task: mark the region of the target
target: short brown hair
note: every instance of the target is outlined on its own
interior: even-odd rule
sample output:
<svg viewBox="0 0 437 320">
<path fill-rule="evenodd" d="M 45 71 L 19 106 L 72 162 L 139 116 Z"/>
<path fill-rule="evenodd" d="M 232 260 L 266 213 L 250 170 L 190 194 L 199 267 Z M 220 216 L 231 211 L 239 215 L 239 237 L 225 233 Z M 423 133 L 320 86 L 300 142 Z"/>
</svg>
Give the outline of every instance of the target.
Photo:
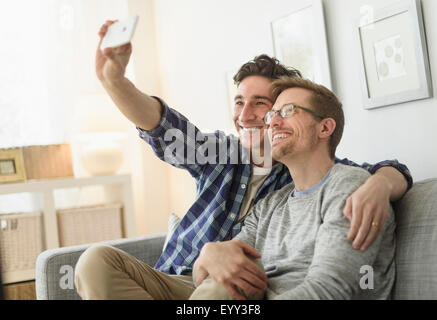
<svg viewBox="0 0 437 320">
<path fill-rule="evenodd" d="M 302 75 L 299 70 L 286 66 L 282 64 L 276 58 L 268 56 L 265 53 L 254 58 L 254 60 L 248 62 L 241 66 L 237 73 L 235 75 L 233 79 L 235 84 L 238 86 L 246 77 L 256 75 L 263 76 L 272 80 L 277 79 L 283 76 L 292 77 L 297 77 L 302 78 Z"/>
<path fill-rule="evenodd" d="M 336 127 L 331 136 L 329 144 L 330 148 L 330 155 L 332 159 L 334 159 L 336 150 L 342 136 L 344 128 L 344 114 L 342 104 L 336 95 L 330 90 L 323 86 L 306 79 L 291 77 L 282 77 L 279 79 L 274 81 L 272 84 L 273 95 L 275 100 L 283 91 L 292 88 L 301 88 L 306 89 L 312 92 L 311 102 L 312 106 L 316 112 L 322 115 L 326 118 L 332 118 L 336 123 Z"/>
</svg>

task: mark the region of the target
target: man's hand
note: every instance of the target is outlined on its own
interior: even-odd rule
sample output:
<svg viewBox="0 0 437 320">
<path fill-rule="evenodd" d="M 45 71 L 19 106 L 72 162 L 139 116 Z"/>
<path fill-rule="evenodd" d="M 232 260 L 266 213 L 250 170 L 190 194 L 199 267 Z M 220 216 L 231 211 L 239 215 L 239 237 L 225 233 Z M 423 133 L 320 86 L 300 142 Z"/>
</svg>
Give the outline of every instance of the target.
<svg viewBox="0 0 437 320">
<path fill-rule="evenodd" d="M 131 43 L 115 48 L 106 48 L 103 52 L 100 48 L 101 43 L 110 25 L 116 22 L 108 20 L 101 28 L 99 32 L 100 41 L 99 42 L 96 55 L 96 72 L 98 77 L 100 81 L 105 82 L 116 82 L 124 78 L 126 67 L 129 61 L 130 56 L 132 52 L 132 48 Z"/>
<path fill-rule="evenodd" d="M 199 257 L 195 262 L 193 266 L 193 271 L 192 275 L 193 277 L 193 281 L 197 287 L 198 286 L 208 277 L 208 272 L 203 268 L 199 265 L 201 263 Z"/>
<path fill-rule="evenodd" d="M 351 223 L 351 227 L 347 237 L 348 241 L 353 242 L 352 246 L 356 249 L 364 251 L 370 246 L 377 237 L 384 224 L 390 209 L 391 186 L 383 175 L 373 175 L 347 199 L 346 204 L 344 209 L 344 213 Z"/>
<path fill-rule="evenodd" d="M 246 298 L 235 288 L 237 287 L 249 293 L 254 294 L 264 291 L 267 287 L 267 276 L 248 256 L 252 257 L 256 259 L 260 257 L 259 253 L 251 246 L 239 240 L 232 240 L 224 242 L 211 242 L 206 244 L 203 248 L 194 266 L 193 277 L 196 284 L 199 285 L 208 275 L 225 288 L 234 298 L 243 300 Z"/>
</svg>

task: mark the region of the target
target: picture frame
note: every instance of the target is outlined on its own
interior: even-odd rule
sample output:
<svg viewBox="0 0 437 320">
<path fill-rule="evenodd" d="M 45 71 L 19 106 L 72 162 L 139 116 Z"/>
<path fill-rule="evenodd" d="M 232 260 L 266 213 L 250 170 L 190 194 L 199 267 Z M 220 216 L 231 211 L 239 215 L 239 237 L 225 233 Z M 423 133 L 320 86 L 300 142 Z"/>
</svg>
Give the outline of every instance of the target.
<svg viewBox="0 0 437 320">
<path fill-rule="evenodd" d="M 363 105 L 365 109 L 372 109 L 432 97 L 432 89 L 430 69 L 423 18 L 420 0 L 403 0 L 390 6 L 375 10 L 372 19 L 359 19 L 358 24 L 358 40 L 360 52 L 362 92 Z"/>
<path fill-rule="evenodd" d="M 271 22 L 271 26 L 273 45 L 275 57 L 283 64 L 297 69 L 302 73 L 303 77 L 322 85 L 332 90 L 332 86 L 328 48 L 325 25 L 325 21 L 322 0 L 305 0 L 299 2 L 292 12 Z"/>
<path fill-rule="evenodd" d="M 0 183 L 21 182 L 26 180 L 26 175 L 22 148 L 12 148 L 10 149 L 0 149 Z"/>
</svg>

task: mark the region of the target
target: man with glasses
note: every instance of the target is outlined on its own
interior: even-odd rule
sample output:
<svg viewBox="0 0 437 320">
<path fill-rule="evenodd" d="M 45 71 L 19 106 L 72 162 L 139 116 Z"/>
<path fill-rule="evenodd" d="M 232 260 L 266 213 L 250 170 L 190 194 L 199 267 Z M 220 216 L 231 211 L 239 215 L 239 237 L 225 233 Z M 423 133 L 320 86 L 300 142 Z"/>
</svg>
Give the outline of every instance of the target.
<svg viewBox="0 0 437 320">
<path fill-rule="evenodd" d="M 243 278 L 231 285 L 212 278 L 197 262 L 202 259 L 206 260 L 215 247 L 223 244 L 211 242 L 204 246 L 194 266 L 193 278 L 197 286 L 190 299 L 262 299 L 265 295 L 267 299 L 388 299 L 394 282 L 395 227 L 394 216 L 390 214 L 375 241 L 366 251 L 354 250 L 346 239 L 350 224 L 343 214 L 343 208 L 349 196 L 368 179 L 369 173 L 363 169 L 335 163 L 335 151 L 343 133 L 344 119 L 341 103 L 331 91 L 310 81 L 294 77 L 275 80 L 272 86 L 274 95 L 278 97 L 272 110 L 266 113 L 264 120 L 269 129 L 273 158 L 286 166 L 293 177 L 293 182 L 281 189 L 273 192 L 256 204 L 246 218 L 242 230 L 231 242 L 241 242 L 260 257 L 257 263 L 260 272 L 265 272 L 269 279 L 267 288 L 254 277 Z M 363 267 L 372 272 L 372 283 L 363 286 Z M 216 269 L 225 268 L 224 264 L 216 261 Z M 377 228 L 378 224 L 372 221 L 372 227 Z"/>
<path fill-rule="evenodd" d="M 76 267 L 75 275 L 77 289 L 82 298 L 97 299 L 102 298 L 125 299 L 187 299 L 194 289 L 191 275 L 194 262 L 198 257 L 201 249 L 207 242 L 230 240 L 238 234 L 251 207 L 271 192 L 282 188 L 293 181 L 287 168 L 282 163 L 271 163 L 268 142 L 264 143 L 266 127 L 262 119 L 273 106 L 274 98 L 270 87 L 273 80 L 281 76 L 301 77 L 299 71 L 283 66 L 276 60 L 266 55 L 262 55 L 243 65 L 234 78 L 238 88 L 235 103 L 234 121 L 239 137 L 228 136 L 218 131 L 211 134 L 202 133 L 190 121 L 159 98 L 149 96 L 139 91 L 124 75 L 132 50 L 131 43 L 115 49 L 96 50 L 96 72 L 103 86 L 122 113 L 137 126 L 140 137 L 149 143 L 158 157 L 179 168 L 185 169 L 196 179 L 197 191 L 196 199 L 171 236 L 160 258 L 154 268 L 146 266 L 120 250 L 102 246 L 93 246 L 82 255 Z M 382 162 L 375 165 L 362 164 L 372 175 L 347 201 L 344 213 L 350 222 L 349 240 L 354 248 L 364 250 L 375 240 L 389 213 L 390 202 L 399 199 L 412 184 L 411 176 L 405 166 L 395 160 Z M 217 261 L 227 262 L 219 272 L 226 283 L 234 283 L 235 273 L 244 275 L 247 269 L 252 270 L 259 281 L 266 285 L 267 278 L 258 269 L 253 261 L 245 258 L 247 253 L 257 259 L 257 253 L 240 243 L 232 242 L 217 248 L 216 252 L 209 255 L 210 259 L 202 261 L 205 270 L 209 269 L 211 277 L 218 277 L 213 267 Z M 188 155 L 203 153 L 203 149 L 207 149 L 209 161 L 201 163 Z M 112 21 L 108 21 L 101 29 L 99 35 L 103 37 Z M 221 150 L 222 145 L 229 153 L 215 155 L 209 150 Z M 181 155 L 172 149 L 175 144 L 183 146 Z M 357 166 L 352 161 L 336 159 L 336 162 Z M 165 137 L 167 133 L 176 133 L 169 139 Z M 212 143 L 215 148 L 205 148 Z M 373 221 L 379 227 L 371 227 Z"/>
</svg>

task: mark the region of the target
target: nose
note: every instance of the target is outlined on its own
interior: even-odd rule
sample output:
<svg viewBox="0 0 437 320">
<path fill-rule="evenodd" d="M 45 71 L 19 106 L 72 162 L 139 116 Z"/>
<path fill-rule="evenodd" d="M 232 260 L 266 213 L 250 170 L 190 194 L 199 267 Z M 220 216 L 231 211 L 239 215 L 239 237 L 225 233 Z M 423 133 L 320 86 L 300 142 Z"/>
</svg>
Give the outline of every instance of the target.
<svg viewBox="0 0 437 320">
<path fill-rule="evenodd" d="M 248 122 L 256 120 L 256 116 L 252 107 L 250 103 L 248 102 L 246 102 L 243 107 L 241 112 L 239 116 L 239 120 L 242 122 Z"/>
<path fill-rule="evenodd" d="M 282 119 L 283 119 L 278 113 L 280 112 L 276 111 L 275 112 L 271 118 L 271 120 L 269 126 L 271 128 L 279 127 L 282 123 Z"/>
</svg>

